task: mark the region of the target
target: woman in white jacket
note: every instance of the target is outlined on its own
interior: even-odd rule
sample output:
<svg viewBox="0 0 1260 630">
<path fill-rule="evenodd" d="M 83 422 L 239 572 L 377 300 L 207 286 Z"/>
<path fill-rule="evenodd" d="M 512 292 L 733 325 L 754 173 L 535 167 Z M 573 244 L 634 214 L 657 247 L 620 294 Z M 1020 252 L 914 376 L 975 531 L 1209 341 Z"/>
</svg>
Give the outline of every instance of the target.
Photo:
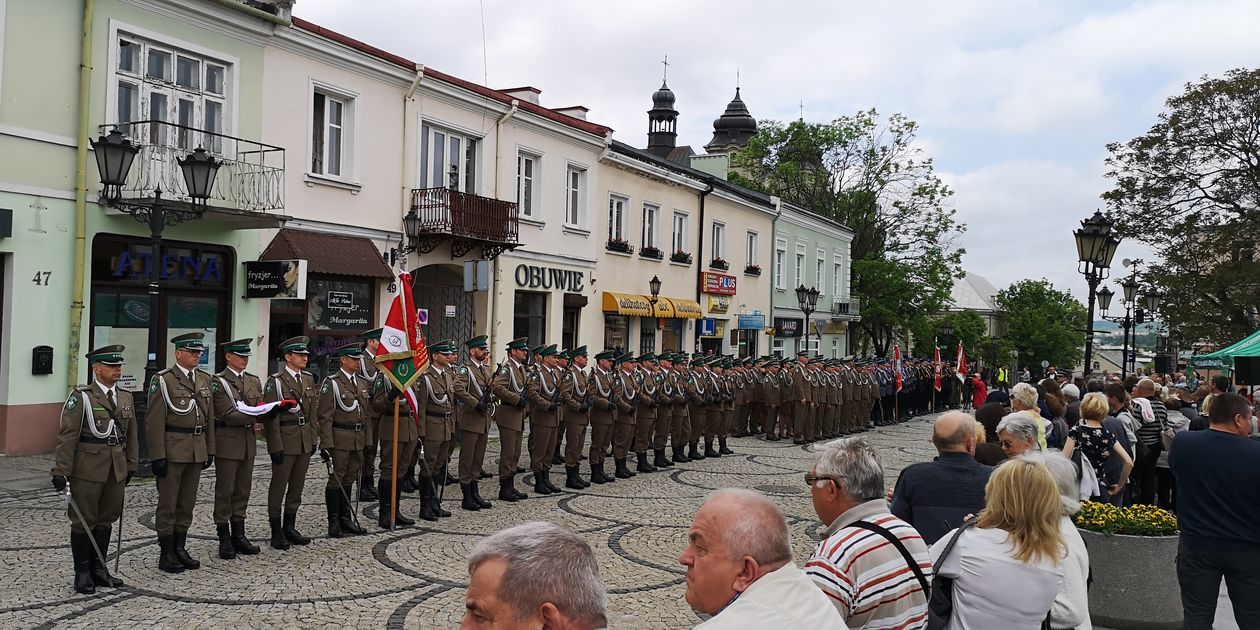
<svg viewBox="0 0 1260 630">
<path fill-rule="evenodd" d="M 1092 630 L 1088 602 L 1089 557 L 1087 548 L 1072 520 L 1072 516 L 1080 510 L 1077 467 L 1057 450 L 1026 455 L 1025 459 L 1043 464 L 1054 479 L 1059 492 L 1063 508 L 1060 529 L 1067 552 L 1061 564 L 1063 572 L 1061 584 L 1050 611 L 1050 628 L 1056 629 Z"/>
</svg>

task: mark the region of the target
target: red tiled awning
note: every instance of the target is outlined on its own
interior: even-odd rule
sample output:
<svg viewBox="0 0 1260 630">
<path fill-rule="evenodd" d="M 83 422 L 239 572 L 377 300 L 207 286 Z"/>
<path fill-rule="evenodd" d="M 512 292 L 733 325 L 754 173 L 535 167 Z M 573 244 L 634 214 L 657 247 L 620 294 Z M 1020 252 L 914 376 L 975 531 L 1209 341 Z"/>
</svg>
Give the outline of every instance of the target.
<svg viewBox="0 0 1260 630">
<path fill-rule="evenodd" d="M 304 259 L 308 261 L 308 272 L 339 275 L 392 279 L 394 275 L 371 240 L 363 238 L 290 229 L 281 229 L 260 256 L 259 260 L 277 260 Z"/>
</svg>

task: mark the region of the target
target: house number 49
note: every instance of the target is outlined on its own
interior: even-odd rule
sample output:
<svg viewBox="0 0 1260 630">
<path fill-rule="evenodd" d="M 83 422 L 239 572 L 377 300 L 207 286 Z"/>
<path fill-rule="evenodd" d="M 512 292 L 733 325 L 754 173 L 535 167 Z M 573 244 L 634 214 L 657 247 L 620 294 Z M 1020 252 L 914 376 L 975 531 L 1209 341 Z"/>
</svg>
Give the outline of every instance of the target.
<svg viewBox="0 0 1260 630">
<path fill-rule="evenodd" d="M 33 284 L 41 286 L 48 286 L 50 282 L 51 271 L 37 271 L 32 279 Z"/>
</svg>

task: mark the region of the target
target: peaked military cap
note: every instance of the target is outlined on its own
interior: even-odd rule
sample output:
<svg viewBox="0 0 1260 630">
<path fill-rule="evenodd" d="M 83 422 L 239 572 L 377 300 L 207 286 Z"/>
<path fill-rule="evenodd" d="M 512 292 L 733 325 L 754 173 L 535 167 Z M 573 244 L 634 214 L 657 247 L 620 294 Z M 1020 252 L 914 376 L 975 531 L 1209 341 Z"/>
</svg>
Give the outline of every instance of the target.
<svg viewBox="0 0 1260 630">
<path fill-rule="evenodd" d="M 174 345 L 176 349 L 195 350 L 205 350 L 204 338 L 205 334 L 201 332 L 190 332 L 172 338 L 171 341 Z"/>
<path fill-rule="evenodd" d="M 547 347 L 546 344 L 542 344 L 529 349 L 530 355 L 538 355 Z"/>
<path fill-rule="evenodd" d="M 251 345 L 253 340 L 249 338 L 237 340 L 223 343 L 221 346 L 225 352 L 247 357 L 251 356 Z"/>
<path fill-rule="evenodd" d="M 429 351 L 435 353 L 452 353 L 457 352 L 457 346 L 453 339 L 444 339 L 429 346 Z"/>
<path fill-rule="evenodd" d="M 657 356 L 653 353 L 649 352 L 641 355 L 636 359 L 636 362 L 641 362 L 648 361 L 653 362 L 657 361 Z"/>
<path fill-rule="evenodd" d="M 808 357 L 810 354 L 808 350 L 801 350 L 796 353 L 796 356 L 803 356 Z"/>
<path fill-rule="evenodd" d="M 472 349 L 477 348 L 488 349 L 488 338 L 485 334 L 471 338 L 463 343 L 467 348 Z"/>
<path fill-rule="evenodd" d="M 373 339 L 381 339 L 383 332 L 383 327 L 370 330 L 360 335 L 361 339 L 365 341 Z"/>
<path fill-rule="evenodd" d="M 362 356 L 363 350 L 363 343 L 352 343 L 341 347 L 336 350 L 335 354 L 340 357 L 358 358 Z"/>
<path fill-rule="evenodd" d="M 568 358 L 575 358 L 581 356 L 587 356 L 588 352 L 587 350 L 587 346 L 583 345 L 576 348 L 571 349 L 567 352 Z"/>
<path fill-rule="evenodd" d="M 308 346 L 309 342 L 309 338 L 305 336 L 299 336 L 286 340 L 280 344 L 280 351 L 284 353 L 309 354 Z"/>
<path fill-rule="evenodd" d="M 541 346 L 535 350 L 535 353 L 544 357 L 549 356 L 555 356 L 559 353 L 555 344 L 549 344 L 551 345 Z"/>
<path fill-rule="evenodd" d="M 620 364 L 623 363 L 634 362 L 635 360 L 633 353 L 626 352 L 622 354 L 616 359 L 616 363 Z"/>
<path fill-rule="evenodd" d="M 123 352 L 126 346 L 116 344 L 101 347 L 90 352 L 85 355 L 90 363 L 98 363 L 110 366 L 120 366 L 124 364 Z"/>
<path fill-rule="evenodd" d="M 511 349 L 528 350 L 528 337 L 521 337 L 512 340 L 507 343 L 506 348 Z"/>
<path fill-rule="evenodd" d="M 595 355 L 596 360 L 605 360 L 614 361 L 617 355 L 616 351 L 609 350 L 605 350 Z"/>
</svg>

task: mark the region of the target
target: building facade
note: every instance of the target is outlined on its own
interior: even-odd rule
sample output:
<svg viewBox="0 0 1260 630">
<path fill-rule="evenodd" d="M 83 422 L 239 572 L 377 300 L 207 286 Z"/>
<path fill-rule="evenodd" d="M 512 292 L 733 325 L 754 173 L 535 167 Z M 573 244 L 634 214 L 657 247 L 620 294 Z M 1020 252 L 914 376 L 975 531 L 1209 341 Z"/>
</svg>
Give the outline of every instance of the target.
<svg viewBox="0 0 1260 630">
<path fill-rule="evenodd" d="M 850 354 L 849 325 L 860 319 L 859 304 L 850 294 L 852 231 L 839 224 L 786 202 L 775 224 L 771 262 L 774 304 L 772 353 L 784 356 L 803 350 L 837 359 Z M 819 291 L 814 311 L 807 321 L 797 296 L 798 287 Z"/>
</svg>

